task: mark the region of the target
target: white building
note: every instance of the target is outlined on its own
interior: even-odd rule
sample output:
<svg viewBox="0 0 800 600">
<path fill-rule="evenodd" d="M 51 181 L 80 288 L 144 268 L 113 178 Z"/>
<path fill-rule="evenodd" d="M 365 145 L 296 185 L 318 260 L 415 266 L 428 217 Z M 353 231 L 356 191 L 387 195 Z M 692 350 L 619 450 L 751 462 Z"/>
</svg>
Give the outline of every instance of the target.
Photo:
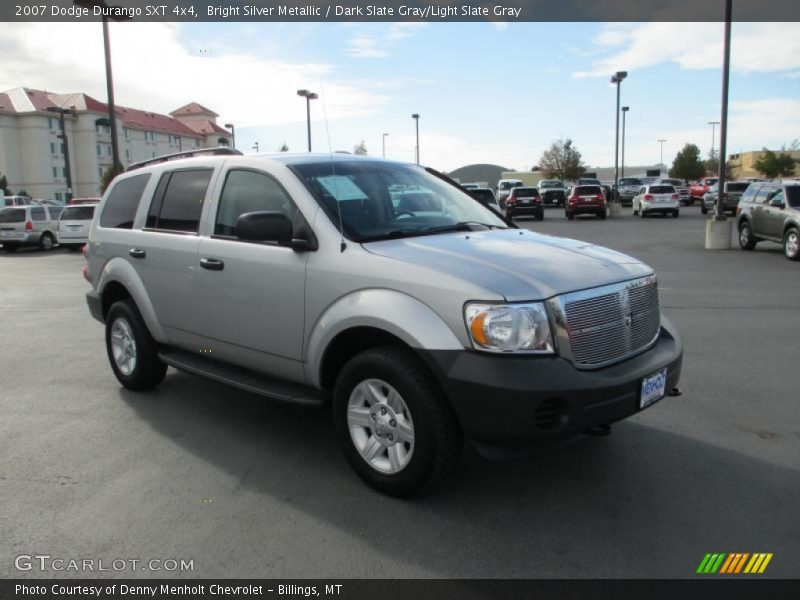
<svg viewBox="0 0 800 600">
<path fill-rule="evenodd" d="M 72 182 L 72 195 L 76 197 L 99 196 L 101 178 L 113 163 L 108 106 L 83 93 L 59 94 L 24 88 L 18 88 L 0 94 L 0 174 L 5 175 L 12 194 L 24 189 L 32 198 L 65 200 L 67 196 L 66 170 L 63 144 L 60 138 L 60 115 L 46 110 L 53 106 L 71 110 L 74 114 L 65 114 L 65 127 L 68 143 Z M 231 144 L 231 133 L 216 124 L 217 114 L 196 103 L 190 103 L 172 112 L 170 116 L 116 105 L 116 120 L 120 159 L 123 166 L 157 156 L 200 147 L 212 147 Z"/>
</svg>

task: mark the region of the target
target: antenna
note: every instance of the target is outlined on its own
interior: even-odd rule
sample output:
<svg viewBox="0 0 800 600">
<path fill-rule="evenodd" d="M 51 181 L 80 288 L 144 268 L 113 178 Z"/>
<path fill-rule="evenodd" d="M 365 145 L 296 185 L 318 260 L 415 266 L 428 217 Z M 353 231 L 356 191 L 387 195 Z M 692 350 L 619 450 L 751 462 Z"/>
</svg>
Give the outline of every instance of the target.
<svg viewBox="0 0 800 600">
<path fill-rule="evenodd" d="M 338 183 L 335 172 L 335 164 L 331 142 L 327 115 L 326 102 L 326 95 L 324 89 L 324 85 L 320 82 L 320 94 L 322 102 L 326 129 L 326 133 L 329 149 L 329 153 L 331 164 L 334 186 L 336 194 L 335 200 L 336 204 L 339 223 L 340 243 L 340 252 L 343 253 L 347 246 L 345 240 L 343 232 L 343 223 L 339 198 Z"/>
</svg>

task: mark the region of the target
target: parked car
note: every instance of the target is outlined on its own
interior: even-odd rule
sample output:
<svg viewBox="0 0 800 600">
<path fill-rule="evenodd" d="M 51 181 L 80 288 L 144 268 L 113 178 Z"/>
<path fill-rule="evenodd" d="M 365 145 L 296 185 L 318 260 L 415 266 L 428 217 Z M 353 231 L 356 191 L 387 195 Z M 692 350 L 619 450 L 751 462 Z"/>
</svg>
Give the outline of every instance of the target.
<svg viewBox="0 0 800 600">
<path fill-rule="evenodd" d="M 0 208 L 0 242 L 3 246 L 3 250 L 9 253 L 16 252 L 21 246 L 37 246 L 44 250 L 50 251 L 56 242 L 55 223 L 50 213 L 50 207 L 38 205 L 27 205 L 14 207 Z"/>
<path fill-rule="evenodd" d="M 502 211 L 498 202 L 492 190 L 485 188 L 476 188 L 474 189 L 468 189 L 467 193 L 472 197 L 479 201 L 483 205 L 493 210 L 498 213 L 502 214 Z"/>
<path fill-rule="evenodd" d="M 688 206 L 692 205 L 694 201 L 689 192 L 689 189 L 682 180 L 673 178 L 660 178 L 653 183 L 660 185 L 672 185 L 679 195 L 679 200 L 681 204 Z"/>
<path fill-rule="evenodd" d="M 4 196 L 3 206 L 7 207 L 20 206 L 27 206 L 32 204 L 32 201 L 30 197 L 24 196 L 15 195 L 13 196 Z"/>
<path fill-rule="evenodd" d="M 680 201 L 680 197 L 673 185 L 650 184 L 641 187 L 639 193 L 633 200 L 633 216 L 639 215 L 643 218 L 653 214 L 671 215 L 676 218 L 679 218 Z"/>
<path fill-rule="evenodd" d="M 707 177 L 699 180 L 690 186 L 689 191 L 692 198 L 696 200 L 702 201 L 704 195 L 709 191 L 711 187 L 718 182 L 718 178 L 714 177 Z"/>
<path fill-rule="evenodd" d="M 97 210 L 86 252 L 87 302 L 91 315 L 104 324 L 107 352 L 112 371 L 123 386 L 136 391 L 153 389 L 163 380 L 168 365 L 283 401 L 331 406 L 335 434 L 350 465 L 365 482 L 384 493 L 403 497 L 429 490 L 455 469 L 463 438 L 494 444 L 524 439 L 557 440 L 635 415 L 670 393 L 681 377 L 682 340 L 660 309 L 656 277 L 651 267 L 613 250 L 515 228 L 427 168 L 351 155 L 298 155 L 242 156 L 230 149 L 222 156 L 202 155 L 137 166 L 115 177 Z M 410 185 L 437 198 L 438 211 L 410 214 L 395 211 L 388 186 Z"/>
<path fill-rule="evenodd" d="M 463 183 L 462 182 L 461 187 L 467 190 L 474 190 L 482 188 L 479 184 L 475 183 Z"/>
<path fill-rule="evenodd" d="M 728 212 L 735 216 L 740 199 L 751 183 L 746 181 L 737 181 L 731 182 L 725 181 L 725 192 L 723 196 L 724 202 L 724 212 Z M 711 188 L 709 192 L 704 195 L 701 207 L 701 213 L 715 212 L 719 189 L 719 184 L 715 183 Z"/>
<path fill-rule="evenodd" d="M 501 179 L 498 183 L 496 189 L 496 197 L 502 209 L 506 209 L 506 201 L 512 189 L 516 187 L 520 187 L 524 185 L 521 180 L 511 179 Z"/>
<path fill-rule="evenodd" d="M 544 220 L 544 212 L 543 201 L 540 195 L 539 190 L 535 187 L 517 187 L 512 189 L 506 204 L 506 217 L 509 219 L 522 216 L 533 216 L 539 220 Z"/>
<path fill-rule="evenodd" d="M 606 199 L 602 188 L 598 185 L 577 185 L 571 189 L 570 195 L 567 200 L 565 210 L 566 218 L 572 220 L 576 215 L 585 214 L 592 214 L 602 219 L 606 219 Z"/>
<path fill-rule="evenodd" d="M 770 241 L 782 244 L 785 256 L 791 260 L 800 260 L 800 183 L 751 183 L 742 196 L 737 208 L 737 222 L 739 245 L 744 250 L 753 250 L 759 241 Z"/>
<path fill-rule="evenodd" d="M 80 204 L 67 206 L 61 213 L 57 226 L 57 240 L 59 244 L 71 250 L 75 250 L 79 249 L 88 241 L 88 237 L 97 204 Z"/>
<path fill-rule="evenodd" d="M 623 177 L 619 179 L 620 200 L 621 206 L 632 206 L 633 197 L 637 195 L 640 188 L 644 185 L 641 179 L 633 177 Z"/>
<path fill-rule="evenodd" d="M 566 204 L 567 191 L 563 182 L 559 180 L 551 179 L 546 179 L 539 182 L 537 187 L 544 206 L 553 206 L 562 207 Z"/>
</svg>

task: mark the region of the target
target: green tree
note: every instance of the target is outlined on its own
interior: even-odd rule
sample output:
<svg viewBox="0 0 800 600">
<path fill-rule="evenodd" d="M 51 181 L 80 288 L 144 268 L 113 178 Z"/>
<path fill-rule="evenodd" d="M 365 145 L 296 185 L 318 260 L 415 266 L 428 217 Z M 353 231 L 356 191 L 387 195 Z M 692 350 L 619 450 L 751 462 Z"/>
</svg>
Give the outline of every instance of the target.
<svg viewBox="0 0 800 600">
<path fill-rule="evenodd" d="M 100 183 L 100 189 L 102 195 L 106 190 L 115 177 L 116 176 L 112 168 L 110 166 L 104 173 Z"/>
<path fill-rule="evenodd" d="M 10 190 L 8 184 L 7 178 L 4 174 L 0 173 L 0 193 L 5 196 L 6 195 L 10 195 Z"/>
<path fill-rule="evenodd" d="M 559 139 L 551 143 L 550 148 L 544 151 L 539 161 L 539 168 L 544 173 L 547 178 L 555 178 L 564 181 L 578 180 L 586 171 L 587 167 L 582 161 L 582 155 L 574 145 L 572 139 L 567 139 Z"/>
<path fill-rule="evenodd" d="M 29 195 L 25 189 L 21 189 L 17 194 L 19 196 L 23 196 L 28 197 Z"/>
<path fill-rule="evenodd" d="M 701 153 L 699 148 L 695 144 L 687 143 L 683 148 L 676 156 L 669 172 L 670 177 L 690 181 L 698 179 L 704 176 L 706 172 L 706 161 L 700 160 Z"/>
<path fill-rule="evenodd" d="M 368 154 L 366 145 L 364 141 L 362 140 L 361 142 L 355 145 L 353 150 L 353 154 L 358 155 L 366 155 Z"/>
<path fill-rule="evenodd" d="M 796 161 L 788 154 L 784 152 L 776 153 L 764 147 L 762 156 L 755 162 L 755 168 L 767 178 L 784 177 L 794 175 L 796 165 Z"/>
<path fill-rule="evenodd" d="M 717 174 L 719 170 L 719 154 L 718 150 L 714 150 L 709 152 L 708 158 L 705 161 L 705 165 L 706 173 L 710 173 Z"/>
</svg>

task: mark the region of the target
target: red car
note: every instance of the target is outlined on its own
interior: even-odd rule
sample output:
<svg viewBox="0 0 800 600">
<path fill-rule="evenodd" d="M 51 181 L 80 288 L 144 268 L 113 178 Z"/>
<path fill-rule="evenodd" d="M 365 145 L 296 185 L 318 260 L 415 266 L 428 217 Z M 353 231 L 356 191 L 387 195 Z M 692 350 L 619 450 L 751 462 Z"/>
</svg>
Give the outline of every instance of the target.
<svg viewBox="0 0 800 600">
<path fill-rule="evenodd" d="M 566 203 L 565 211 L 567 219 L 572 220 L 576 215 L 583 214 L 593 214 L 602 219 L 606 219 L 606 199 L 602 187 L 595 185 L 574 186 Z"/>
<path fill-rule="evenodd" d="M 519 216 L 533 216 L 539 220 L 543 220 L 544 216 L 543 201 L 537 187 L 516 187 L 511 190 L 506 202 L 506 216 L 509 220 Z"/>
<path fill-rule="evenodd" d="M 710 191 L 710 188 L 718 182 L 718 178 L 708 177 L 699 180 L 690 186 L 689 192 L 691 197 L 702 201 L 705 194 Z"/>
</svg>

